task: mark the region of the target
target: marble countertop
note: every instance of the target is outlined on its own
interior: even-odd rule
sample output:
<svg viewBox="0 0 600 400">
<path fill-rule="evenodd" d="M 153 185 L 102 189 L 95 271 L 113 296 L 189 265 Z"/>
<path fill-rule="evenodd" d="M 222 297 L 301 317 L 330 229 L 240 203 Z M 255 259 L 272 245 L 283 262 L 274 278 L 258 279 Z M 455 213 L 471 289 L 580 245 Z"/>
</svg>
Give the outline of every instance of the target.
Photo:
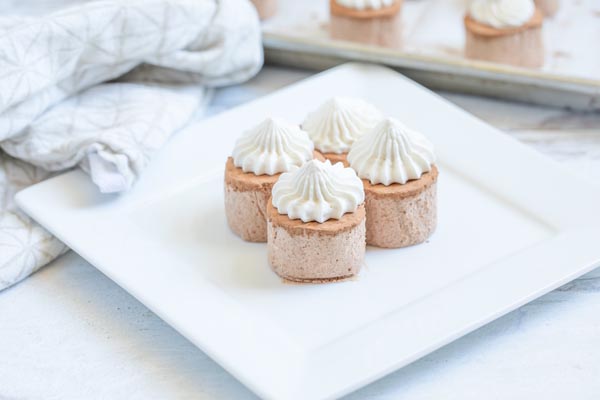
<svg viewBox="0 0 600 400">
<path fill-rule="evenodd" d="M 165 399 L 254 399 L 254 395 L 203 353 L 126 292 L 72 251 L 18 285 L 0 293 L 0 399 Z M 348 399 L 532 399 L 598 399 L 600 395 L 600 268 L 548 294 L 406 367 L 350 395 Z M 573 112 L 498 101 L 457 94 L 441 93 L 447 99 L 600 185 L 600 114 Z M 268 67 L 256 78 L 246 84 L 216 91 L 209 115 L 263 95 L 307 76 L 311 72 Z"/>
</svg>

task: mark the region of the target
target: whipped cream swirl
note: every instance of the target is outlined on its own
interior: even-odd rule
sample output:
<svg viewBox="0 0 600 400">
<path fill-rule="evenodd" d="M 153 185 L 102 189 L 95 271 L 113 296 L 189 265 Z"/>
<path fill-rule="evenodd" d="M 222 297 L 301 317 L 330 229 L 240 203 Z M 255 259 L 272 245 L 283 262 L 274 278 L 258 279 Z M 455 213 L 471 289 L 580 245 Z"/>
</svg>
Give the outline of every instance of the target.
<svg viewBox="0 0 600 400">
<path fill-rule="evenodd" d="M 522 26 L 531 19 L 535 11 L 535 7 L 534 0 L 473 0 L 470 6 L 469 14 L 472 18 L 481 23 L 497 28 L 502 28 Z"/>
<path fill-rule="evenodd" d="M 342 163 L 331 164 L 329 160 L 324 162 L 313 160 L 305 163 L 302 167 L 291 172 L 282 174 L 272 190 L 272 203 L 277 209 L 280 214 L 287 214 L 290 219 L 299 219 L 305 222 L 315 221 L 322 223 L 330 219 L 339 219 L 346 213 L 355 211 L 360 204 L 364 202 L 364 192 L 362 182 L 351 168 L 345 168 Z"/>
<path fill-rule="evenodd" d="M 257 175 L 274 175 L 278 173 L 290 171 L 294 167 L 299 167 L 309 160 L 313 159 L 314 146 L 307 133 L 296 126 L 279 119 L 268 118 L 260 124 L 246 132 L 237 140 L 232 154 L 235 166 L 241 168 L 245 172 L 251 172 Z"/>
<path fill-rule="evenodd" d="M 350 8 L 358 10 L 371 9 L 379 9 L 393 5 L 395 0 L 336 0 L 336 3 L 344 7 Z"/>
<path fill-rule="evenodd" d="M 423 173 L 430 171 L 435 160 L 433 145 L 421 134 L 410 129 L 394 118 L 386 118 L 376 125 L 374 129 L 358 139 L 354 144 L 347 157 L 351 167 L 355 170 L 360 178 L 367 179 L 373 184 L 382 184 L 387 186 L 394 183 L 404 184 L 410 180 L 420 178 Z"/>
<path fill-rule="evenodd" d="M 362 100 L 348 97 L 334 97 L 323 104 L 316 110 L 308 114 L 302 125 L 303 129 L 307 131 L 317 150 L 327 153 L 335 153 L 339 154 L 347 152 L 356 139 L 374 126 L 383 116 L 377 108 Z"/>
</svg>

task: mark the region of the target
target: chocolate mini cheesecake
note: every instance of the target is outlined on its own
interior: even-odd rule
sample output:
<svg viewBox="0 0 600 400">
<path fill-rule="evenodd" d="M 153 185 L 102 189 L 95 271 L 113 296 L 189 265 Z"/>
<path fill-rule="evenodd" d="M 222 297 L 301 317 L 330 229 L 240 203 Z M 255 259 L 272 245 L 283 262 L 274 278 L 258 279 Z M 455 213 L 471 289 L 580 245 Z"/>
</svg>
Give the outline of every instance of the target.
<svg viewBox="0 0 600 400">
<path fill-rule="evenodd" d="M 321 153 L 324 158 L 330 160 L 332 164 L 342 162 L 347 168 L 348 164 L 346 158 L 348 152 L 356 139 L 371 129 L 379 120 L 383 118 L 383 114 L 374 106 L 360 99 L 348 97 L 334 97 L 322 104 L 314 111 L 308 114 L 302 124 L 302 128 L 307 132 L 314 144 L 315 150 Z"/>
<path fill-rule="evenodd" d="M 365 44 L 397 49 L 401 47 L 402 41 L 402 27 L 401 16 L 402 0 L 374 0 L 366 2 L 362 0 L 330 0 L 330 34 L 333 39 L 346 40 Z"/>
<path fill-rule="evenodd" d="M 260 19 L 263 20 L 267 19 L 273 16 L 277 13 L 278 4 L 278 0 L 251 0 L 256 9 Z"/>
<path fill-rule="evenodd" d="M 464 24 L 466 33 L 465 42 L 465 56 L 468 58 L 523 67 L 534 68 L 542 66 L 544 62 L 544 50 L 542 34 L 543 16 L 542 12 L 536 8 L 533 0 L 475 0 L 469 12 L 464 18 Z"/>
<path fill-rule="evenodd" d="M 425 241 L 435 230 L 437 223 L 437 186 L 438 170 L 434 163 L 435 157 L 431 143 L 421 134 L 408 128 L 394 118 L 386 118 L 371 131 L 356 141 L 348 156 L 349 163 L 362 180 L 365 192 L 366 223 L 367 244 L 385 248 L 397 248 L 411 246 Z"/>
<path fill-rule="evenodd" d="M 535 2 L 536 6 L 540 9 L 545 16 L 549 17 L 553 17 L 556 13 L 560 7 L 560 0 L 535 0 Z"/>
<path fill-rule="evenodd" d="M 270 266 L 275 273 L 285 280 L 299 282 L 320 283 L 336 281 L 350 278 L 358 273 L 363 263 L 365 252 L 366 235 L 364 197 L 362 183 L 353 170 L 340 164 L 332 165 L 328 160 L 324 162 L 312 160 L 296 171 L 283 174 L 273 188 L 272 200 L 267 209 L 268 241 L 268 257 Z"/>
<path fill-rule="evenodd" d="M 313 145 L 306 132 L 302 131 L 299 127 L 278 119 L 269 118 L 243 134 L 236 142 L 232 157 L 227 158 L 224 177 L 224 194 L 225 212 L 228 224 L 232 231 L 246 241 L 257 242 L 267 242 L 266 211 L 272 188 L 282 173 L 301 166 L 314 157 L 320 157 L 314 150 Z"/>
</svg>

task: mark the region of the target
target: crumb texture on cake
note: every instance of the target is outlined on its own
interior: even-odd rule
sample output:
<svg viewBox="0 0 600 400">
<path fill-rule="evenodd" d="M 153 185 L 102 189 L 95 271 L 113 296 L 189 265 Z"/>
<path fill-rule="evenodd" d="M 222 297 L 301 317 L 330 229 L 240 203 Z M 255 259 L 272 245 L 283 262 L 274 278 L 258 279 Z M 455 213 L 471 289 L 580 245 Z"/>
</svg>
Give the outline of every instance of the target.
<svg viewBox="0 0 600 400">
<path fill-rule="evenodd" d="M 277 275 L 286 280 L 298 282 L 327 282 L 347 279 L 358 273 L 364 261 L 366 229 L 364 205 L 360 205 L 356 212 L 346 214 L 339 220 L 330 220 L 320 224 L 315 222 L 303 223 L 298 220 L 290 220 L 287 216 L 278 214 L 277 209 L 270 204 L 267 206 L 268 258 L 270 266 Z"/>
<path fill-rule="evenodd" d="M 437 223 L 437 168 L 434 168 L 430 173 L 424 174 L 422 178 L 403 185 L 371 185 L 363 180 L 365 184 L 366 232 L 367 244 L 378 247 L 387 248 L 401 248 L 424 242 L 435 230 Z"/>
<path fill-rule="evenodd" d="M 267 242 L 266 210 L 271 194 L 272 188 L 280 175 L 256 175 L 252 173 L 245 173 L 239 168 L 234 166 L 232 158 L 229 157 L 226 164 L 224 180 L 224 201 L 226 218 L 228 225 L 233 232 L 244 240 L 252 242 Z"/>
<path fill-rule="evenodd" d="M 270 198 L 270 194 L 266 192 L 248 191 L 238 191 L 227 185 L 225 186 L 225 207 L 227 223 L 232 231 L 244 240 L 252 242 L 267 242 L 266 207 Z"/>
</svg>

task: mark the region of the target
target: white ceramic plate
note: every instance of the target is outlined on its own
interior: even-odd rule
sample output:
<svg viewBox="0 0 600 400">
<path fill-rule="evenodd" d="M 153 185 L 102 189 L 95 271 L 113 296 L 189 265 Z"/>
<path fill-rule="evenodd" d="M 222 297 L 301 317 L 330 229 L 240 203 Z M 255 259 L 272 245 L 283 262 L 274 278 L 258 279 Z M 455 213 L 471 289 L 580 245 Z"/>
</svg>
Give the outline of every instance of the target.
<svg viewBox="0 0 600 400">
<path fill-rule="evenodd" d="M 132 191 L 122 196 L 100 195 L 84 174 L 75 170 L 19 192 L 17 203 L 40 223 L 183 334 L 256 393 L 265 398 L 294 399 L 330 398 L 341 396 L 415 360 L 453 340 L 600 265 L 600 213 L 600 189 L 568 173 L 559 166 L 400 75 L 382 67 L 349 63 L 192 126 L 174 138 L 156 158 Z M 435 143 L 439 158 L 439 227 L 427 243 L 401 250 L 368 249 L 365 268 L 356 280 L 328 285 L 285 285 L 270 271 L 267 262 L 265 244 L 244 243 L 226 228 L 222 202 L 222 170 L 238 134 L 270 114 L 300 123 L 305 113 L 332 95 L 360 96 L 426 134 Z"/>
</svg>

